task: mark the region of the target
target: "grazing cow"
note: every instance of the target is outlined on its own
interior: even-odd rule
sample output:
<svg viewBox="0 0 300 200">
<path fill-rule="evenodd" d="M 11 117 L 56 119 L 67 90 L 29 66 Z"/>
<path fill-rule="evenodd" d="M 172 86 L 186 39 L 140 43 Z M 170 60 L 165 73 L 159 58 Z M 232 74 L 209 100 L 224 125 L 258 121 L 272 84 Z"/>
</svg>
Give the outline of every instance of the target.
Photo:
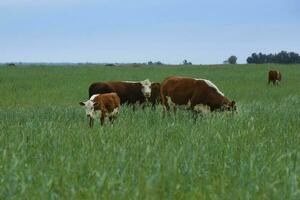
<svg viewBox="0 0 300 200">
<path fill-rule="evenodd" d="M 121 102 L 121 104 L 125 104 L 126 103 L 134 106 L 134 105 L 138 103 L 140 104 L 144 103 L 147 99 L 151 97 L 151 82 L 147 79 L 145 80 L 140 82 L 122 81 L 118 81 L 100 82 L 92 83 L 89 88 L 89 97 L 90 97 L 95 94 L 101 94 L 113 92 L 117 93 L 120 98 Z"/>
<path fill-rule="evenodd" d="M 105 94 L 97 94 L 93 95 L 90 99 L 85 102 L 80 102 L 79 104 L 85 108 L 86 114 L 89 119 L 89 126 L 91 127 L 93 126 L 93 122 L 97 112 L 100 112 L 100 121 L 102 126 L 104 123 L 105 117 L 108 116 L 111 123 L 113 123 L 113 120 L 117 117 L 120 107 L 120 100 L 119 96 L 115 93 L 107 93 Z"/>
<path fill-rule="evenodd" d="M 214 111 L 218 110 L 223 111 L 227 110 L 236 111 L 235 101 L 229 101 L 224 95 L 211 81 L 203 79 L 197 79 L 185 77 L 173 76 L 165 79 L 161 86 L 161 94 L 162 102 L 166 111 L 170 110 L 169 104 L 171 104 L 176 112 L 176 106 L 182 106 L 191 110 L 195 113 L 198 112 Z"/>
<path fill-rule="evenodd" d="M 280 80 L 281 82 L 282 77 L 281 73 L 277 70 L 270 70 L 268 74 L 268 83 L 269 85 L 271 81 L 273 84 L 274 85 L 279 85 Z"/>
</svg>

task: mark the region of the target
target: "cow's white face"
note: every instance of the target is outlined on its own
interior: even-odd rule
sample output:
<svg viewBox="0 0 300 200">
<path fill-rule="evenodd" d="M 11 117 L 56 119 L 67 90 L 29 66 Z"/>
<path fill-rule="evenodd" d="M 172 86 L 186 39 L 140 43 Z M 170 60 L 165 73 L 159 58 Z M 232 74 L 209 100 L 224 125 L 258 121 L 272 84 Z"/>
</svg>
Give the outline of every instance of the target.
<svg viewBox="0 0 300 200">
<path fill-rule="evenodd" d="M 151 96 L 151 84 L 150 80 L 147 79 L 141 82 L 142 86 L 142 92 L 145 97 L 148 98 Z"/>
<path fill-rule="evenodd" d="M 234 101 L 232 101 L 228 103 L 223 105 L 221 108 L 221 111 L 230 111 L 237 112 L 236 102 Z"/>
<path fill-rule="evenodd" d="M 80 102 L 80 105 L 84 107 L 86 112 L 86 115 L 89 117 L 95 118 L 95 113 L 96 115 L 94 108 L 94 102 L 90 100 L 85 101 L 87 102 Z"/>
</svg>

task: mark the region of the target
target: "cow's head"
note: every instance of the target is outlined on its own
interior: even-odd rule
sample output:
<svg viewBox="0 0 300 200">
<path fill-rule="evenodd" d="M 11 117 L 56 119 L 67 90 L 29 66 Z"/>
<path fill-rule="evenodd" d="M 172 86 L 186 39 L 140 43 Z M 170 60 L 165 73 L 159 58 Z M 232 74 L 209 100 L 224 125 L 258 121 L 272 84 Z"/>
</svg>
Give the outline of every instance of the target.
<svg viewBox="0 0 300 200">
<path fill-rule="evenodd" d="M 237 111 L 236 102 L 234 101 L 230 101 L 224 104 L 223 105 L 221 109 L 223 111 L 231 111 L 236 112 Z"/>
<path fill-rule="evenodd" d="M 84 107 L 87 116 L 90 117 L 94 118 L 95 116 L 95 106 L 97 106 L 97 103 L 92 101 L 93 100 L 88 100 L 84 102 L 80 102 L 79 104 Z"/>
<path fill-rule="evenodd" d="M 142 88 L 142 92 L 145 97 L 148 98 L 151 96 L 151 83 L 149 79 L 145 79 L 147 80 L 141 81 Z"/>
</svg>

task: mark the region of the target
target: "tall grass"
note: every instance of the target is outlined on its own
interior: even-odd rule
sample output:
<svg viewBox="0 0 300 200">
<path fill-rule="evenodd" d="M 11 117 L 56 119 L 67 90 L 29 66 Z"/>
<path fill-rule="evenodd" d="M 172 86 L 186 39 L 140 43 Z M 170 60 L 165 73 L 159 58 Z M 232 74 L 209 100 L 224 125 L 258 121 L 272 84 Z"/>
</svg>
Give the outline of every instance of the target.
<svg viewBox="0 0 300 200">
<path fill-rule="evenodd" d="M 107 68 L 103 67 L 40 67 L 18 68 L 0 68 L 0 199 L 55 199 L 59 198 L 70 199 L 300 199 L 299 177 L 300 173 L 299 161 L 300 155 L 300 103 L 299 82 L 300 65 L 275 66 L 283 72 L 283 82 L 279 87 L 267 86 L 267 70 L 274 66 L 237 65 L 222 67 L 218 66 L 208 67 L 154 67 L 150 68 L 118 67 Z M 117 120 L 112 127 L 108 122 L 102 128 L 97 120 L 93 129 L 88 128 L 87 120 L 78 102 L 87 98 L 87 87 L 92 81 L 109 80 L 140 80 L 148 78 L 157 82 L 170 75 L 184 75 L 210 79 L 231 99 L 237 101 L 239 112 L 236 116 L 223 113 L 209 114 L 194 121 L 190 112 L 180 110 L 174 115 L 163 118 L 161 105 L 155 111 L 148 107 L 144 110 L 139 109 L 134 112 L 128 106 L 123 106 Z"/>
</svg>

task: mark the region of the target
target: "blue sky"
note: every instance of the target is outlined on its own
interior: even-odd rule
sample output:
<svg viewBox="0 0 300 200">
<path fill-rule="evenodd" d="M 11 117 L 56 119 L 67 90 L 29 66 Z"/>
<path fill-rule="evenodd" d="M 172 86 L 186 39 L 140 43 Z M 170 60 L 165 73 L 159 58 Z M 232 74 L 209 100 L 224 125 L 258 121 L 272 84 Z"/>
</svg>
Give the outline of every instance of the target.
<svg viewBox="0 0 300 200">
<path fill-rule="evenodd" d="M 186 59 L 196 64 L 216 64 L 221 63 L 231 55 L 236 55 L 239 63 L 245 63 L 247 56 L 254 52 L 274 53 L 281 50 L 294 51 L 300 53 L 300 0 L 213 0 L 207 1 L 193 0 L 61 0 L 0 0 L 0 62 L 134 62 L 161 61 L 165 63 L 179 63 Z"/>
</svg>

